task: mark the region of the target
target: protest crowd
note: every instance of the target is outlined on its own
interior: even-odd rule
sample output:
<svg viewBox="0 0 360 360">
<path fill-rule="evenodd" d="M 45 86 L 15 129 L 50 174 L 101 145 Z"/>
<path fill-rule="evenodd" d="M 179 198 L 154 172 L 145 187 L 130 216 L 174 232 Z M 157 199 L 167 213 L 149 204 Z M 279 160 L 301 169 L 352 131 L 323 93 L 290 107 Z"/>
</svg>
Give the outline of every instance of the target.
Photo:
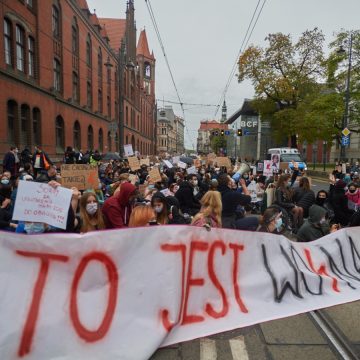
<svg viewBox="0 0 360 360">
<path fill-rule="evenodd" d="M 303 242 L 315 240 L 343 227 L 360 225 L 359 163 L 349 168 L 345 174 L 338 169 L 329 175 L 329 191 L 320 190 L 316 195 L 311 188 L 311 180 L 294 165 L 292 169 L 278 170 L 267 176 L 260 171 L 264 167 L 239 162 L 214 155 L 186 157 L 182 156 L 168 157 L 142 156 L 131 151 L 125 159 L 111 154 L 100 155 L 99 151 L 83 153 L 67 147 L 60 170 L 45 152 L 37 146 L 33 155 L 27 147 L 20 154 L 16 148 L 11 148 L 3 160 L 3 169 L 0 179 L 0 229 L 27 234 L 50 232 L 84 233 L 109 229 L 171 225 L 191 225 L 205 228 L 209 231 L 213 228 L 222 228 L 265 232 L 277 234 L 291 234 L 293 240 Z M 73 192 L 68 206 L 66 224 L 62 229 L 44 222 L 35 222 L 13 217 L 16 202 L 23 201 L 16 196 L 22 181 L 47 184 L 52 188 L 66 187 Z M 75 184 L 79 181 L 76 170 L 71 177 L 65 172 L 77 165 L 74 169 L 85 172 L 85 178 L 89 177 L 81 188 Z"/>
</svg>

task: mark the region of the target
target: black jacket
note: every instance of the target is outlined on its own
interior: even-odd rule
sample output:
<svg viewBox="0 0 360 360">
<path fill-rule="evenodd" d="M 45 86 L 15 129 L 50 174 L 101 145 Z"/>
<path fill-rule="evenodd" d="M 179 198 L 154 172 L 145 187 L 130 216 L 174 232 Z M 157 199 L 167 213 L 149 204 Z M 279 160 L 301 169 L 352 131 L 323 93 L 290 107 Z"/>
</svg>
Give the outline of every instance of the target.
<svg viewBox="0 0 360 360">
<path fill-rule="evenodd" d="M 330 190 L 329 201 L 334 211 L 335 216 L 334 221 L 335 223 L 339 223 L 343 226 L 347 226 L 354 212 L 348 208 L 348 199 L 345 194 L 345 189 L 339 188 L 332 186 Z"/>
<path fill-rule="evenodd" d="M 10 172 L 12 176 L 14 176 L 16 172 L 16 161 L 15 156 L 13 152 L 10 151 L 6 153 L 3 160 L 3 167 L 4 171 L 8 171 Z"/>
<path fill-rule="evenodd" d="M 307 191 L 302 188 L 297 188 L 293 197 L 294 201 L 296 205 L 304 209 L 304 216 L 306 219 L 309 215 L 309 209 L 315 202 L 315 195 L 313 191 L 312 190 L 308 191 Z"/>
<path fill-rule="evenodd" d="M 277 188 L 275 192 L 275 204 L 285 209 L 286 210 L 291 211 L 295 206 L 296 205 L 291 202 L 291 199 L 287 199 L 286 195 L 282 189 L 278 188 Z"/>
<path fill-rule="evenodd" d="M 187 181 L 183 181 L 180 185 L 178 190 L 175 195 L 175 196 L 178 200 L 180 204 L 180 208 L 183 213 L 187 213 L 192 216 L 193 216 L 199 211 L 201 207 L 200 203 L 196 200 L 193 194 L 193 188 Z"/>
</svg>

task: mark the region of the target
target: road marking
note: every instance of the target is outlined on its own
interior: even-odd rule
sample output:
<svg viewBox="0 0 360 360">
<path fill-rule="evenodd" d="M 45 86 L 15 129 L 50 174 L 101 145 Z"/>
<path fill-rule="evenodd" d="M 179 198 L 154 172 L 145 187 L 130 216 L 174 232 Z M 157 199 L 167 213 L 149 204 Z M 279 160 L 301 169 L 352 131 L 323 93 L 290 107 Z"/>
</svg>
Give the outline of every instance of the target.
<svg viewBox="0 0 360 360">
<path fill-rule="evenodd" d="M 216 344 L 215 340 L 208 339 L 204 338 L 203 338 L 201 339 L 200 340 L 200 360 L 217 360 L 217 355 Z"/>
<path fill-rule="evenodd" d="M 246 348 L 246 347 L 243 335 L 229 340 L 230 345 L 233 358 L 233 360 L 249 360 L 248 354 Z"/>
</svg>

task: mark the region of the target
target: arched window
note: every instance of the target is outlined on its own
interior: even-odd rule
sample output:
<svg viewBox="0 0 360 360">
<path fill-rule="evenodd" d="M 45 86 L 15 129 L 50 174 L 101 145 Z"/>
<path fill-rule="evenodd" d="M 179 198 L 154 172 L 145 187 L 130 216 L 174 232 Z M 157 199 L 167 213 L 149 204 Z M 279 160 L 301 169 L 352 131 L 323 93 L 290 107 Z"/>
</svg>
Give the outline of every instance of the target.
<svg viewBox="0 0 360 360">
<path fill-rule="evenodd" d="M 60 10 L 58 6 L 54 5 L 52 7 L 52 33 L 54 38 L 60 40 L 60 34 L 61 36 L 60 27 Z"/>
<path fill-rule="evenodd" d="M 99 151 L 102 152 L 103 152 L 103 144 L 104 146 L 103 141 L 104 143 L 103 135 L 103 131 L 100 127 L 98 135 L 98 143 Z"/>
<path fill-rule="evenodd" d="M 90 34 L 88 34 L 86 42 L 86 62 L 88 67 L 91 67 L 92 65 L 92 50 L 91 39 Z"/>
<path fill-rule="evenodd" d="M 16 24 L 16 66 L 17 70 L 24 72 L 25 72 L 25 33 L 24 29 L 20 26 Z"/>
<path fill-rule="evenodd" d="M 55 90 L 56 91 L 61 92 L 61 65 L 58 59 L 54 59 L 53 62 L 53 72 L 54 80 L 53 78 L 54 83 L 53 86 Z"/>
<path fill-rule="evenodd" d="M 29 35 L 28 40 L 28 75 L 32 77 L 35 77 L 35 40 L 31 37 Z"/>
<path fill-rule="evenodd" d="M 90 108 L 92 108 L 92 88 L 91 83 L 89 80 L 87 83 L 87 106 Z"/>
<path fill-rule="evenodd" d="M 75 121 L 73 128 L 73 145 L 76 150 L 80 150 L 81 148 L 81 130 L 80 123 L 77 121 Z"/>
<path fill-rule="evenodd" d="M 7 109 L 8 129 L 8 140 L 10 144 L 15 145 L 15 124 L 18 118 L 18 106 L 16 102 L 10 99 L 7 103 Z"/>
<path fill-rule="evenodd" d="M 6 64 L 12 66 L 13 64 L 13 45 L 12 26 L 11 21 L 5 18 L 4 21 L 4 42 L 5 62 Z"/>
<path fill-rule="evenodd" d="M 94 136 L 93 129 L 91 125 L 89 125 L 88 128 L 88 150 L 93 150 L 94 144 Z"/>
<path fill-rule="evenodd" d="M 64 151 L 65 145 L 65 134 L 64 121 L 63 119 L 60 115 L 56 117 L 56 147 L 57 151 Z"/>
<path fill-rule="evenodd" d="M 32 114 L 33 115 L 32 119 L 32 129 L 33 133 L 32 135 L 33 145 L 41 145 L 41 113 L 39 108 L 34 108 Z"/>
<path fill-rule="evenodd" d="M 29 137 L 30 137 L 29 131 L 31 127 L 30 120 L 30 109 L 28 105 L 24 104 L 22 106 L 21 104 L 20 131 L 20 142 L 21 144 L 26 146 L 30 145 Z"/>
<path fill-rule="evenodd" d="M 74 16 L 72 26 L 72 51 L 73 55 L 78 56 L 79 56 L 79 34 L 77 22 L 76 18 Z"/>
<path fill-rule="evenodd" d="M 98 89 L 98 109 L 99 113 L 102 113 L 103 111 L 103 103 L 102 90 L 100 89 Z"/>
<path fill-rule="evenodd" d="M 73 76 L 72 80 L 73 86 L 73 100 L 78 103 L 79 101 L 79 81 L 78 76 L 76 72 L 73 72 Z"/>
<path fill-rule="evenodd" d="M 99 87 L 102 86 L 102 82 L 103 64 L 103 60 L 101 47 L 99 47 L 98 54 L 98 73 Z"/>
<path fill-rule="evenodd" d="M 108 150 L 107 148 L 108 152 L 110 152 L 112 151 L 112 140 L 111 133 L 109 130 L 107 136 L 107 140 L 108 146 L 107 144 Z"/>
<path fill-rule="evenodd" d="M 110 96 L 107 96 L 107 114 L 110 119 L 111 117 L 111 103 Z"/>
</svg>

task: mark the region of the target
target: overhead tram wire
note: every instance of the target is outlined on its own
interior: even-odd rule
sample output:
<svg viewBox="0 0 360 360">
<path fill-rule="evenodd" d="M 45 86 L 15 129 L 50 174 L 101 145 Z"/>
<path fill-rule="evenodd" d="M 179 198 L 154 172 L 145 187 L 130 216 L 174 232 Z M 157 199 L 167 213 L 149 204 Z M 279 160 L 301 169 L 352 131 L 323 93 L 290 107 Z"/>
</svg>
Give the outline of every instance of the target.
<svg viewBox="0 0 360 360">
<path fill-rule="evenodd" d="M 267 0 L 263 0 L 263 3 L 258 13 L 257 12 L 259 7 L 261 0 L 258 0 L 258 1 L 249 24 L 238 53 L 226 84 L 223 92 L 217 105 L 216 111 L 215 112 L 214 117 L 216 116 L 218 112 L 222 102 L 224 101 L 226 94 L 235 74 L 236 68 L 237 68 L 238 60 L 245 47 L 246 47 L 251 37 L 262 11 Z M 256 19 L 253 26 L 252 25 L 254 19 L 257 13 L 257 15 Z M 251 26 L 253 27 L 252 28 L 250 32 L 250 30 Z"/>
<path fill-rule="evenodd" d="M 150 1 L 151 0 L 145 0 L 154 28 L 156 34 L 161 48 L 163 53 L 166 64 L 170 74 L 173 85 L 175 89 L 178 100 L 182 111 L 185 127 L 189 137 L 190 138 L 192 143 L 193 149 L 195 149 L 195 145 L 186 125 L 185 112 L 183 105 L 184 104 L 181 99 L 179 93 L 178 89 L 176 85 L 172 71 L 167 57 L 165 49 L 156 20 Z"/>
</svg>

